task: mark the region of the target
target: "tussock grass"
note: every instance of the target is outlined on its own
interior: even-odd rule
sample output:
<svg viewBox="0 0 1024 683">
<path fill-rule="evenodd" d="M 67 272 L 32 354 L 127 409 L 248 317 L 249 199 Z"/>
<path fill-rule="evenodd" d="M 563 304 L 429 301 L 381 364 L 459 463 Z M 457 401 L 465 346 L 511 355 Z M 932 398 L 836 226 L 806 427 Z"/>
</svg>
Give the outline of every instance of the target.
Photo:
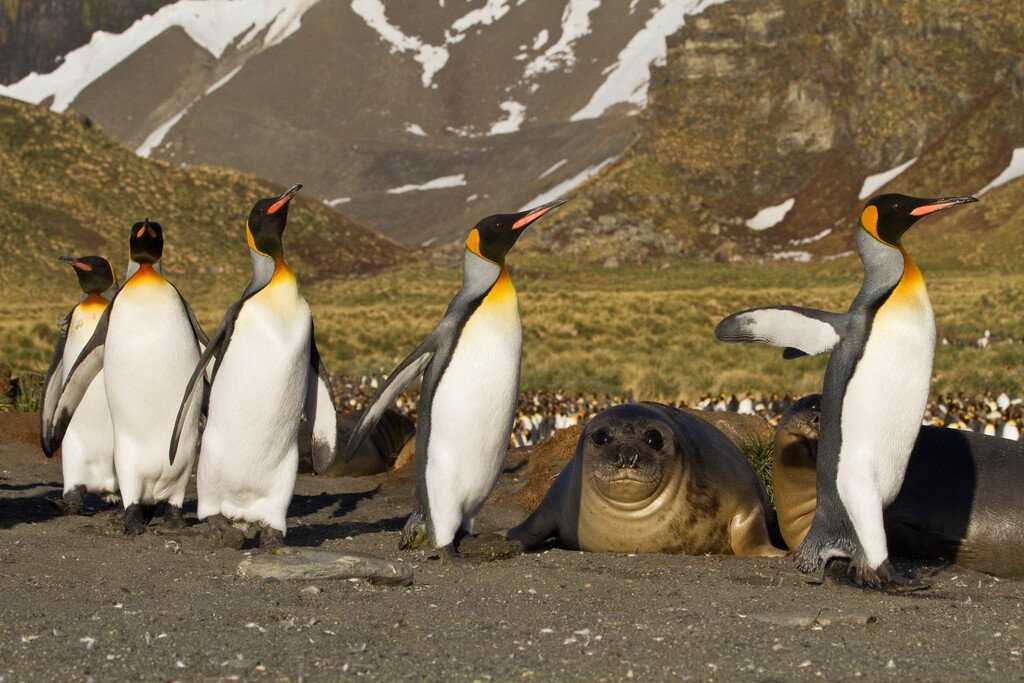
<svg viewBox="0 0 1024 683">
<path fill-rule="evenodd" d="M 749 307 L 784 303 L 844 311 L 860 283 L 860 263 L 854 258 L 819 264 L 746 263 L 722 264 L 686 259 L 612 269 L 561 260 L 554 256 L 513 253 L 509 265 L 519 294 L 524 331 L 523 388 L 605 393 L 628 393 L 647 400 L 690 400 L 705 392 L 772 392 L 801 394 L 819 390 L 825 365 L 824 357 L 784 361 L 779 350 L 755 345 L 724 345 L 713 338 L 713 327 L 724 315 Z M 333 373 L 352 375 L 391 371 L 437 322 L 460 283 L 460 267 L 416 263 L 367 278 L 306 283 L 302 288 L 314 309 L 319 347 Z M 956 261 L 943 251 L 940 258 L 921 258 L 936 315 L 939 336 L 953 343 L 937 348 L 933 392 L 1024 391 L 1024 315 L 1024 268 L 994 271 Z M 0 312 L 0 354 L 17 372 L 46 370 L 58 321 L 78 295 L 71 274 L 35 300 L 10 299 Z M 216 328 L 224 309 L 244 287 L 244 277 L 224 278 L 176 278 L 208 332 Z M 983 351 L 972 345 L 989 328 L 997 343 Z"/>
</svg>

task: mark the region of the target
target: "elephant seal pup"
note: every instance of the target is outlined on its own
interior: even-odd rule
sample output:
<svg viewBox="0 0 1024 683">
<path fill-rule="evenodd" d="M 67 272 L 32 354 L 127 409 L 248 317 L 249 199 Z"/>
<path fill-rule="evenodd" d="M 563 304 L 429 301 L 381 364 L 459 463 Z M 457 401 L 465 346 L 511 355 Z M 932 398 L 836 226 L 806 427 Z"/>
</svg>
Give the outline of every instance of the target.
<svg viewBox="0 0 1024 683">
<path fill-rule="evenodd" d="M 383 413 L 380 421 L 349 460 L 336 459 L 332 465 L 321 474 L 334 477 L 354 477 L 369 476 L 385 472 L 398 465 L 399 456 L 411 443 L 415 430 L 415 422 L 397 410 L 390 408 Z M 337 422 L 338 438 L 343 442 L 348 438 L 361 416 L 361 412 L 338 414 Z M 312 457 L 308 447 L 300 455 L 299 472 L 304 473 L 313 472 Z"/>
<path fill-rule="evenodd" d="M 897 556 L 926 560 L 941 560 L 998 576 L 1024 576 L 1024 508 L 1020 504 L 1020 490 L 1024 485 L 1024 442 L 946 428 L 926 426 L 921 429 L 912 451 L 904 483 L 896 499 L 884 510 L 884 522 L 891 552 Z M 817 394 L 798 401 L 780 423 L 776 435 L 776 460 L 773 470 L 775 502 L 783 538 L 791 548 L 797 547 L 807 533 L 816 509 L 815 468 L 817 457 Z"/>
<path fill-rule="evenodd" d="M 699 418 L 660 404 L 647 403 L 615 406 L 592 419 L 581 434 L 573 459 L 565 466 L 535 512 L 525 522 L 507 532 L 507 538 L 531 550 L 554 538 L 568 548 L 599 552 L 623 552 L 704 554 L 708 553 L 756 556 L 781 556 L 785 553 L 771 544 L 767 521 L 767 497 L 751 466 L 725 436 Z"/>
</svg>

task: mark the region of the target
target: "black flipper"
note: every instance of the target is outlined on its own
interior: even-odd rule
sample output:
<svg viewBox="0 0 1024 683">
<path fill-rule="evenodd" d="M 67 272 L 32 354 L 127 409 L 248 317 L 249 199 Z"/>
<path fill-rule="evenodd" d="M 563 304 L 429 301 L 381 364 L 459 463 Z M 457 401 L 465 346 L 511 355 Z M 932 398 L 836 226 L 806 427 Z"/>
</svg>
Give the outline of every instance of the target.
<svg viewBox="0 0 1024 683">
<path fill-rule="evenodd" d="M 213 363 L 217 365 L 227 347 L 230 333 L 229 326 L 223 323 L 215 334 L 213 340 L 205 340 L 205 348 L 186 387 L 175 422 L 169 447 L 169 461 L 172 465 L 177 457 L 181 434 L 185 426 L 193 419 L 198 420 L 200 415 L 206 413 L 209 389 L 215 369 L 207 378 L 208 366 Z"/>
<path fill-rule="evenodd" d="M 203 353 L 209 344 L 209 340 L 199 323 L 193 311 L 187 301 L 176 286 L 168 280 L 167 282 L 175 289 L 189 319 L 193 332 L 200 347 L 200 352 Z"/>
<path fill-rule="evenodd" d="M 42 395 L 40 399 L 39 413 L 40 423 L 40 440 L 42 449 L 47 458 L 51 457 L 56 449 L 51 449 L 54 417 L 58 401 L 60 397 L 63 374 L 63 357 L 69 328 L 76 305 L 63 319 L 59 327 L 57 341 L 51 361 L 43 383 Z"/>
<path fill-rule="evenodd" d="M 302 444 L 308 444 L 312 457 L 313 468 L 316 473 L 321 474 L 328 470 L 335 460 L 337 448 L 337 417 L 335 401 L 329 375 L 316 346 L 315 329 L 311 321 L 310 342 L 310 366 L 308 375 L 301 433 Z"/>
<path fill-rule="evenodd" d="M 731 315 L 721 321 L 714 331 L 719 340 L 729 342 L 759 342 L 784 348 L 783 357 L 789 359 L 807 355 L 814 355 L 831 351 L 847 332 L 848 315 L 797 307 L 782 306 L 752 309 Z"/>
<path fill-rule="evenodd" d="M 105 344 L 110 315 L 116 299 L 116 295 L 101 315 L 91 338 L 80 353 L 62 389 L 53 412 L 50 431 L 41 435 L 44 453 L 51 454 L 59 448 L 65 433 L 74 413 L 93 381 L 102 369 Z"/>
<path fill-rule="evenodd" d="M 432 333 L 391 373 L 372 403 L 363 413 L 358 423 L 351 433 L 342 455 L 343 461 L 349 461 L 366 437 L 374 428 L 385 411 L 394 401 L 403 389 L 420 375 L 432 359 L 436 351 L 435 334 Z"/>
</svg>

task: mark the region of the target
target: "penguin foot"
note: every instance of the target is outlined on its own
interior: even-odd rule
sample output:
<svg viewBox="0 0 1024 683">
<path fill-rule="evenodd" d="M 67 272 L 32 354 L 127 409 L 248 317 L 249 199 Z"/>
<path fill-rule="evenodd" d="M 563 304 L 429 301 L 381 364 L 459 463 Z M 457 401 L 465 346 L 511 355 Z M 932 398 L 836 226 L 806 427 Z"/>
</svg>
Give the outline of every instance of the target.
<svg viewBox="0 0 1024 683">
<path fill-rule="evenodd" d="M 464 564 L 470 559 L 458 552 L 453 544 L 449 544 L 439 549 L 441 564 L 445 566 L 452 566 Z"/>
<path fill-rule="evenodd" d="M 182 508 L 169 503 L 165 507 L 163 514 L 163 522 L 166 527 L 172 529 L 179 529 L 186 528 L 188 525 L 183 515 Z"/>
<path fill-rule="evenodd" d="M 264 525 L 260 525 L 258 536 L 258 544 L 260 549 L 266 551 L 272 551 L 284 546 L 284 533 L 272 527 Z"/>
<path fill-rule="evenodd" d="M 138 504 L 132 504 L 126 509 L 122 518 L 122 531 L 124 535 L 139 535 L 145 532 L 147 523 L 146 516 L 142 506 Z"/>
<path fill-rule="evenodd" d="M 412 550 L 426 545 L 429 541 L 429 535 L 426 523 L 421 512 L 416 510 L 408 518 L 401 534 L 399 546 L 399 550 Z"/>
<path fill-rule="evenodd" d="M 862 558 L 852 563 L 849 569 L 849 578 L 857 587 L 901 593 L 928 589 L 931 585 L 913 577 L 899 573 L 887 559 L 876 568 L 871 568 Z"/>
<path fill-rule="evenodd" d="M 236 528 L 227 518 L 222 515 L 215 515 L 210 517 L 206 520 L 209 526 L 208 532 L 208 536 L 213 545 L 217 547 L 224 547 L 239 550 L 244 546 L 246 539 L 245 533 L 240 529 Z"/>
<path fill-rule="evenodd" d="M 805 582 L 814 585 L 835 584 L 841 582 L 847 578 L 849 571 L 850 563 L 849 559 L 842 557 L 836 557 L 826 561 L 821 561 L 818 568 L 812 572 L 804 572 L 805 576 Z"/>
<path fill-rule="evenodd" d="M 63 494 L 62 498 L 58 500 L 54 503 L 59 513 L 64 515 L 71 516 L 82 515 L 85 504 L 86 489 L 84 485 L 79 485 Z"/>
</svg>

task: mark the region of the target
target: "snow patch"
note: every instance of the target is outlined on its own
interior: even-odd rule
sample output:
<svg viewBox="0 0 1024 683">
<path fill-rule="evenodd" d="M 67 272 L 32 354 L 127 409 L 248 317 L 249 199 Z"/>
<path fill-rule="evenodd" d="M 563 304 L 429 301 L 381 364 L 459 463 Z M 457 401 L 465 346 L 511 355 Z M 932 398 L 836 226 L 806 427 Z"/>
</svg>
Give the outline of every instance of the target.
<svg viewBox="0 0 1024 683">
<path fill-rule="evenodd" d="M 815 235 L 810 237 L 798 239 L 791 239 L 790 244 L 794 246 L 799 246 L 817 242 L 831 234 L 832 232 L 832 228 L 826 228 Z"/>
<path fill-rule="evenodd" d="M 509 11 L 510 7 L 506 4 L 506 0 L 488 0 L 484 7 L 469 12 L 458 19 L 452 24 L 451 28 L 458 33 L 462 33 L 476 26 L 483 25 L 489 25 L 497 21 Z"/>
<path fill-rule="evenodd" d="M 386 190 L 390 194 L 400 194 L 412 191 L 423 191 L 458 187 L 466 185 L 465 173 L 453 175 L 436 178 L 421 184 L 409 184 Z"/>
<path fill-rule="evenodd" d="M 539 205 L 547 203 L 558 199 L 568 192 L 574 189 L 598 173 L 615 160 L 616 157 L 611 157 L 595 165 L 591 166 L 574 176 L 558 184 L 535 198 L 520 208 L 519 211 L 524 211 Z"/>
<path fill-rule="evenodd" d="M 479 194 L 471 194 L 465 199 L 466 203 L 470 203 L 475 201 L 479 198 Z"/>
<path fill-rule="evenodd" d="M 847 257 L 852 256 L 856 253 L 852 250 L 848 250 L 834 254 L 825 256 L 824 259 L 826 261 L 831 261 Z"/>
<path fill-rule="evenodd" d="M 571 67 L 575 64 L 575 54 L 573 50 L 573 43 L 580 38 L 590 33 L 589 14 L 600 6 L 602 0 L 574 0 L 567 4 L 561 19 L 561 34 L 557 42 L 553 44 L 542 54 L 528 64 L 524 72 L 525 78 L 531 78 L 541 74 Z"/>
<path fill-rule="evenodd" d="M 239 66 L 217 81 L 205 91 L 204 96 L 207 96 L 219 89 L 232 79 L 236 75 L 240 72 L 243 67 Z"/>
<path fill-rule="evenodd" d="M 422 127 L 415 123 L 406 123 L 404 130 L 414 135 L 427 137 L 427 134 Z"/>
<path fill-rule="evenodd" d="M 886 171 L 869 176 L 865 180 L 858 195 L 858 199 L 863 200 L 867 198 L 901 174 L 917 161 L 917 156 L 908 161 Z"/>
<path fill-rule="evenodd" d="M 549 38 L 549 33 L 547 29 L 542 29 L 536 36 L 532 44 L 532 49 L 538 50 L 544 46 L 548 42 Z"/>
<path fill-rule="evenodd" d="M 426 43 L 417 37 L 407 35 L 388 21 L 382 0 L 352 0 L 351 9 L 389 45 L 392 53 L 414 52 L 413 58 L 421 64 L 423 71 L 421 80 L 424 87 L 431 87 L 434 75 L 447 64 L 449 56 L 447 49 Z"/>
<path fill-rule="evenodd" d="M 555 171 L 560 168 L 567 163 L 568 159 L 562 159 L 554 164 L 537 177 L 538 179 L 542 179 Z"/>
<path fill-rule="evenodd" d="M 185 115 L 200 98 L 195 98 L 183 109 L 152 131 L 143 142 L 134 152 L 139 156 L 145 158 L 149 158 L 152 151 L 162 143 L 167 134 Z"/>
<path fill-rule="evenodd" d="M 513 100 L 507 100 L 499 105 L 502 110 L 506 112 L 506 117 L 492 124 L 491 128 L 488 134 L 493 135 L 513 133 L 518 131 L 525 118 L 526 106 Z"/>
<path fill-rule="evenodd" d="M 334 199 L 328 200 L 324 199 L 324 204 L 328 206 L 333 208 L 352 201 L 350 197 L 339 197 Z"/>
<path fill-rule="evenodd" d="M 803 251 L 783 251 L 772 254 L 773 260 L 789 260 L 802 263 L 806 263 L 811 261 L 812 256 L 809 252 Z"/>
<path fill-rule="evenodd" d="M 668 51 L 666 39 L 682 27 L 687 16 L 699 14 L 712 5 L 719 4 L 726 0 L 661 0 L 659 7 L 641 30 L 637 32 L 618 56 L 616 64 L 606 70 L 607 77 L 585 106 L 570 117 L 571 121 L 596 118 L 617 103 L 629 103 L 642 107 L 646 106 L 651 64 L 663 65 Z"/>
<path fill-rule="evenodd" d="M 227 47 L 244 31 L 250 29 L 243 42 L 248 42 L 266 28 L 264 48 L 277 44 L 299 28 L 303 14 L 320 0 L 179 0 L 136 21 L 122 33 L 116 34 L 100 31 L 93 33 L 89 43 L 68 53 L 56 69 L 46 74 L 33 73 L 13 84 L 0 87 L 0 94 L 33 103 L 38 103 L 53 96 L 52 110 L 64 111 L 85 88 L 166 30 L 179 26 L 197 44 L 219 59 Z"/>
<path fill-rule="evenodd" d="M 795 198 L 789 198 L 780 204 L 762 209 L 753 217 L 746 221 L 746 225 L 753 230 L 759 231 L 768 229 L 780 223 L 795 204 Z"/>
<path fill-rule="evenodd" d="M 1024 176 L 1024 148 L 1017 148 L 1013 151 L 1009 165 L 994 179 L 983 188 L 976 193 L 976 196 L 980 196 L 995 188 L 999 187 L 1020 177 Z"/>
</svg>

